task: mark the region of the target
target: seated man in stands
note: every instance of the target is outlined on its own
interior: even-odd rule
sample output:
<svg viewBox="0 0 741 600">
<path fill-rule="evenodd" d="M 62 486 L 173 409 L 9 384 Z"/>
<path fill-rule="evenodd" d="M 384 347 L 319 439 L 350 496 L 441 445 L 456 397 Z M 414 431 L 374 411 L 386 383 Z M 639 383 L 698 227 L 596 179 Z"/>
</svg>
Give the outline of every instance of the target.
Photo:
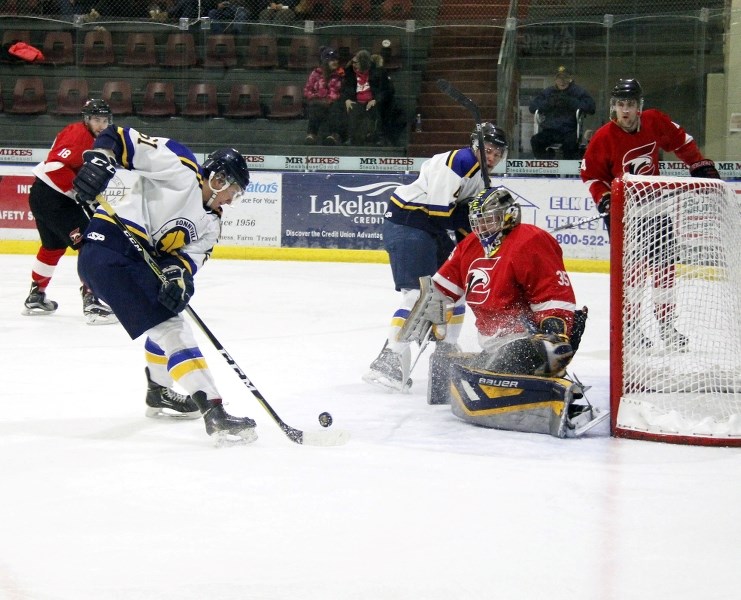
<svg viewBox="0 0 741 600">
<path fill-rule="evenodd" d="M 540 159 L 553 158 L 556 154 L 550 147 L 555 144 L 560 144 L 563 152 L 564 159 L 574 160 L 580 158 L 579 143 L 577 136 L 578 125 L 576 113 L 578 109 L 583 115 L 595 113 L 595 102 L 585 89 L 575 84 L 571 75 L 564 66 L 560 66 L 556 74 L 554 85 L 547 88 L 532 100 L 529 106 L 529 112 L 534 113 L 538 112 L 539 117 L 543 119 L 538 133 L 531 137 L 531 144 L 535 157 Z"/>
</svg>

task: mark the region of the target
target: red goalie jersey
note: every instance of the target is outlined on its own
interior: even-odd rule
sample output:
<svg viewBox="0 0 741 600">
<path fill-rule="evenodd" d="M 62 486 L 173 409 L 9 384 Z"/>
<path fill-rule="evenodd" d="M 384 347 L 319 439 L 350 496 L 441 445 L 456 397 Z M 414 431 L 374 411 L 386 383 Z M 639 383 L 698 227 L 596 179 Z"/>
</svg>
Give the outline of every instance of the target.
<svg viewBox="0 0 741 600">
<path fill-rule="evenodd" d="M 557 317 L 564 321 L 570 336 L 575 308 L 575 295 L 563 263 L 562 250 L 554 238 L 545 231 L 533 225 L 519 224 L 506 235 L 495 253 L 490 257 L 485 257 L 483 248 L 476 235 L 469 235 L 462 241 L 432 279 L 440 291 L 456 300 L 465 294 L 466 302 L 475 315 L 477 329 L 481 336 L 495 337 L 532 331 L 547 317 Z"/>
<path fill-rule="evenodd" d="M 614 122 L 609 122 L 597 130 L 588 144 L 581 167 L 581 178 L 587 185 L 594 201 L 598 203 L 603 194 L 610 191 L 610 186 L 613 179 L 627 173 L 642 175 L 659 175 L 659 151 L 672 152 L 687 165 L 704 159 L 692 137 L 679 125 L 662 112 L 654 109 L 648 109 L 640 113 L 640 126 L 637 131 L 628 133 Z"/>
</svg>

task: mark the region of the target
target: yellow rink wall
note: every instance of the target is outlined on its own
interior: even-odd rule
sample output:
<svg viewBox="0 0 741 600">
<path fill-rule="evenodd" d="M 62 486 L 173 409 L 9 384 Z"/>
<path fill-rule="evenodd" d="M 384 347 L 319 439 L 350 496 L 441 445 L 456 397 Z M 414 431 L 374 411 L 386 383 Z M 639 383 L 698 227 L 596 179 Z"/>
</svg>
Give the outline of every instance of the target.
<svg viewBox="0 0 741 600">
<path fill-rule="evenodd" d="M 216 245 L 211 258 L 218 259 L 245 260 L 270 260 L 328 262 L 371 263 L 388 264 L 387 252 L 380 250 L 354 250 L 332 249 L 242 247 L 222 246 Z M 572 272 L 582 272 L 609 273 L 609 261 L 585 259 L 565 259 L 566 269 Z M 0 254 L 12 254 L 35 255 L 39 247 L 39 243 L 35 241 L 0 240 Z M 66 254 L 73 255 L 74 251 L 68 249 Z"/>
</svg>

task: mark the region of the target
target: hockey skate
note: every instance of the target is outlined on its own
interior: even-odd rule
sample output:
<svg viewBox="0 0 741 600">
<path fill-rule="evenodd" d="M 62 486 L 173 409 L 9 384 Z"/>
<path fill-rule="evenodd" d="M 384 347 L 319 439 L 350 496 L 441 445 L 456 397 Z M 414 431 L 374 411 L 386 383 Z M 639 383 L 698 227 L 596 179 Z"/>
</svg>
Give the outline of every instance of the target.
<svg viewBox="0 0 741 600">
<path fill-rule="evenodd" d="M 24 303 L 24 309 L 21 314 L 28 316 L 41 316 L 54 314 L 58 307 L 57 302 L 46 299 L 45 292 L 39 290 L 38 284 L 35 281 L 31 286 L 30 292 Z"/>
<path fill-rule="evenodd" d="M 119 322 L 111 308 L 104 304 L 88 289 L 83 286 L 81 289 L 81 293 L 83 301 L 83 313 L 88 325 L 94 325 L 113 324 Z"/>
<path fill-rule="evenodd" d="M 662 324 L 660 327 L 661 338 L 667 351 L 671 351 L 686 352 L 689 341 L 687 337 L 679 332 L 671 325 L 666 325 Z"/>
<path fill-rule="evenodd" d="M 402 354 L 396 353 L 385 346 L 379 355 L 370 365 L 370 369 L 362 378 L 365 382 L 383 387 L 389 390 L 407 392 L 412 385 L 412 379 L 408 377 L 409 369 L 409 356 L 404 357 Z"/>
<path fill-rule="evenodd" d="M 191 397 L 202 413 L 208 435 L 215 439 L 217 445 L 227 445 L 237 443 L 250 443 L 257 440 L 256 427 L 255 421 L 247 417 L 236 417 L 225 412 L 221 399 L 207 400 L 205 392 L 199 391 Z"/>
<path fill-rule="evenodd" d="M 190 396 L 177 393 L 174 390 L 158 384 L 151 379 L 149 369 L 145 367 L 145 372 L 147 379 L 146 411 L 145 416 L 152 418 L 165 417 L 183 419 L 195 419 L 201 416 L 199 408 Z"/>
</svg>

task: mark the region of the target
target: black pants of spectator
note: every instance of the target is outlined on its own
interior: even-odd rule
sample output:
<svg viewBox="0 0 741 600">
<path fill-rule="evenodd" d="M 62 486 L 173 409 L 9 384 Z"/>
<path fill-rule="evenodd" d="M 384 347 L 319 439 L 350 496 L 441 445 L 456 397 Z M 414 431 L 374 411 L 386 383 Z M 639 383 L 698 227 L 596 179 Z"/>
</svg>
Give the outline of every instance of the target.
<svg viewBox="0 0 741 600">
<path fill-rule="evenodd" d="M 381 132 L 379 119 L 379 115 L 376 105 L 367 111 L 365 104 L 355 103 L 352 108 L 348 113 L 348 136 L 349 140 L 352 145 L 364 145 L 377 143 L 381 138 Z"/>
<path fill-rule="evenodd" d="M 581 158 L 578 142 L 576 136 L 576 132 L 565 133 L 551 129 L 545 129 L 531 137 L 531 145 L 535 158 L 542 159 L 548 159 L 555 158 L 555 151 L 548 148 L 554 144 L 561 144 L 564 159 L 573 160 Z"/>
<path fill-rule="evenodd" d="M 345 137 L 346 133 L 344 107 L 340 101 L 335 101 L 331 103 L 313 102 L 308 103 L 307 112 L 308 122 L 307 133 L 317 136 L 322 142 L 327 136 L 334 135 L 341 139 Z"/>
</svg>

